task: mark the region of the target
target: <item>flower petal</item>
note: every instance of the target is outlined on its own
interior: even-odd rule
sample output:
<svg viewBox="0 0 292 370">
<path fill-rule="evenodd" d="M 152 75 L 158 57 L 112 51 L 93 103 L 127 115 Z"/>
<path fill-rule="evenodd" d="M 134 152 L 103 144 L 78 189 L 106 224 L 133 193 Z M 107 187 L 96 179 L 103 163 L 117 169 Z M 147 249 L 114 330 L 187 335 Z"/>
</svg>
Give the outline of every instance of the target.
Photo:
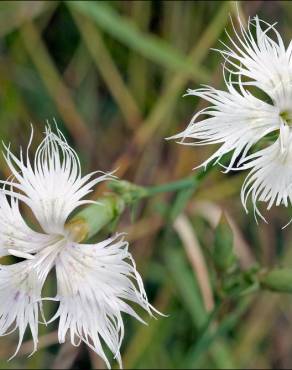
<svg viewBox="0 0 292 370">
<path fill-rule="evenodd" d="M 38 148 L 32 165 L 27 151 L 25 162 L 21 151 L 19 159 L 11 152 L 9 147 L 6 147 L 6 152 L 5 159 L 11 171 L 15 178 L 15 182 L 5 181 L 4 184 L 12 186 L 21 191 L 21 193 L 5 190 L 6 194 L 11 195 L 23 201 L 31 208 L 44 231 L 49 234 L 63 234 L 66 220 L 70 214 L 76 207 L 90 201 L 81 201 L 82 198 L 91 192 L 93 186 L 102 181 L 111 178 L 111 176 L 103 173 L 90 181 L 88 180 L 98 172 L 92 173 L 84 177 L 81 176 L 80 162 L 76 153 L 68 144 L 59 130 L 57 128 L 57 135 L 52 132 L 49 126 L 46 129 L 46 136 Z"/>
<path fill-rule="evenodd" d="M 64 343 L 66 334 L 70 332 L 72 344 L 79 345 L 75 343 L 76 338 L 83 341 L 99 355 L 103 358 L 109 368 L 109 363 L 102 347 L 101 339 L 105 342 L 121 366 L 120 347 L 124 334 L 124 326 L 121 313 L 125 312 L 142 321 L 127 302 L 137 303 L 150 314 L 152 314 L 143 286 L 142 280 L 136 269 L 132 258 L 127 248 L 128 244 L 118 235 L 95 245 L 71 243 L 61 252 L 56 261 L 56 267 L 58 287 L 58 298 L 60 302 L 59 308 L 53 319 L 60 317 L 59 326 L 59 341 Z"/>
<path fill-rule="evenodd" d="M 11 265 L 0 265 L 0 336 L 5 335 L 18 329 L 19 333 L 19 339 L 17 347 L 13 357 L 17 354 L 22 342 L 26 328 L 29 326 L 32 335 L 33 343 L 33 352 L 37 350 L 38 336 L 38 326 L 39 308 L 42 312 L 41 295 L 41 291 L 45 280 L 49 272 L 53 265 L 54 260 L 59 247 L 58 242 L 56 245 L 50 246 L 38 253 L 37 257 L 32 260 L 27 260 Z"/>
<path fill-rule="evenodd" d="M 26 223 L 20 213 L 17 199 L 11 198 L 9 203 L 5 195 L 0 192 L 0 257 L 10 254 L 24 258 L 32 258 L 28 255 L 35 252 L 51 244 L 56 237 L 39 233 L 31 229 Z"/>
<path fill-rule="evenodd" d="M 278 206 L 281 204 L 287 206 L 292 203 L 292 143 L 292 133 L 286 126 L 282 134 L 274 144 L 256 153 L 251 155 L 246 158 L 247 163 L 243 164 L 242 169 L 251 169 L 242 187 L 241 194 L 242 202 L 247 212 L 247 201 L 250 195 L 251 197 L 255 214 L 264 219 L 257 207 L 257 201 L 260 201 L 268 203 L 267 207 L 268 211 L 274 204 Z"/>
<path fill-rule="evenodd" d="M 192 145 L 221 144 L 218 150 L 207 160 L 201 165 L 206 165 L 217 157 L 217 163 L 227 152 L 234 151 L 232 155 L 228 169 L 232 167 L 238 157 L 244 158 L 250 149 L 256 142 L 269 133 L 280 128 L 280 123 L 279 112 L 277 108 L 258 99 L 244 89 L 240 83 L 240 92 L 236 90 L 230 82 L 226 82 L 228 90 L 227 92 L 207 86 L 197 90 L 188 90 L 188 95 L 194 95 L 206 100 L 214 105 L 195 114 L 187 128 L 182 132 L 170 138 L 182 139 L 180 143 Z M 206 115 L 210 116 L 199 121 L 198 117 Z"/>
<path fill-rule="evenodd" d="M 274 26 L 261 20 L 257 16 L 248 22 L 248 28 L 246 31 L 239 17 L 238 18 L 240 29 L 239 34 L 234 27 L 235 39 L 228 35 L 229 39 L 233 45 L 230 47 L 224 44 L 226 50 L 220 51 L 232 69 L 231 73 L 247 77 L 250 81 L 244 83 L 247 85 L 255 85 L 269 95 L 281 111 L 287 110 L 291 111 L 292 89 L 292 41 L 286 49 L 281 36 Z M 254 37 L 252 28 L 255 28 L 256 35 Z M 271 32 L 274 39 L 268 36 Z"/>
</svg>

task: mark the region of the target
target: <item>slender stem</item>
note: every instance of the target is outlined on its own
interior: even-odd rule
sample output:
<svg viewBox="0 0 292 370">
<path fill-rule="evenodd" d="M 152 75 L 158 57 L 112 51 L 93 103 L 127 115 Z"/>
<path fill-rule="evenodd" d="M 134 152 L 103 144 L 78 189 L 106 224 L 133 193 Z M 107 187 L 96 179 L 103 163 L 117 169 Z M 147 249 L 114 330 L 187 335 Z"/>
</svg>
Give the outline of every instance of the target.
<svg viewBox="0 0 292 370">
<path fill-rule="evenodd" d="M 126 181 L 110 181 L 109 186 L 116 194 L 108 195 L 97 200 L 97 204 L 90 205 L 82 210 L 67 222 L 66 228 L 76 242 L 88 239 L 98 232 L 101 228 L 115 220 L 124 210 L 126 206 L 132 205 L 136 201 L 160 193 L 177 191 L 180 196 L 179 202 L 176 199 L 174 210 L 171 214 L 170 219 L 174 220 L 176 215 L 183 209 L 187 201 L 193 193 L 202 180 L 213 167 L 209 166 L 206 170 L 201 170 L 192 176 L 173 182 L 156 186 L 146 187 L 141 187 Z M 183 192 L 184 188 L 187 190 Z"/>
<path fill-rule="evenodd" d="M 194 186 L 198 184 L 209 172 L 212 167 L 213 166 L 210 166 L 206 168 L 208 169 L 202 169 L 195 175 L 189 176 L 180 180 L 168 183 L 155 186 L 152 186 L 144 188 L 146 193 L 142 196 L 144 197 L 149 197 L 159 193 L 177 191 L 189 188 Z"/>
<path fill-rule="evenodd" d="M 153 186 L 146 188 L 145 197 L 148 196 L 146 197 L 152 196 L 159 193 L 177 191 L 188 188 L 193 185 L 197 178 L 193 177 L 189 177 L 187 178 L 169 183 Z"/>
<path fill-rule="evenodd" d="M 173 192 L 179 192 L 183 190 L 189 190 L 191 194 L 195 189 L 207 175 L 214 166 L 209 165 L 208 167 L 200 170 L 194 175 L 189 176 L 180 180 L 172 182 L 159 185 L 146 187 L 137 185 L 127 181 L 119 180 L 115 180 L 108 183 L 108 187 L 115 193 L 122 197 L 126 204 L 132 204 L 137 200 L 153 196 L 160 193 Z"/>
</svg>

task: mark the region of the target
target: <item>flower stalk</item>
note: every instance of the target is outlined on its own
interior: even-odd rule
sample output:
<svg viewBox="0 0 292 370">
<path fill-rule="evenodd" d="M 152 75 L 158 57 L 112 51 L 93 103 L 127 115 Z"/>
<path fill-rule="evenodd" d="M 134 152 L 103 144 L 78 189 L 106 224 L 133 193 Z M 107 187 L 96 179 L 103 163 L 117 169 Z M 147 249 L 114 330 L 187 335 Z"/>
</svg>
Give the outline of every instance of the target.
<svg viewBox="0 0 292 370">
<path fill-rule="evenodd" d="M 127 181 L 111 180 L 108 185 L 110 189 L 114 192 L 96 200 L 96 203 L 88 206 L 79 212 L 68 221 L 65 227 L 74 241 L 81 242 L 89 239 L 97 233 L 102 228 L 118 218 L 123 212 L 127 206 L 131 206 L 138 201 L 161 193 L 174 192 L 186 189 L 196 188 L 208 173 L 212 166 L 210 166 L 205 170 L 201 170 L 194 175 L 185 178 L 180 180 L 155 186 L 143 187 Z"/>
</svg>

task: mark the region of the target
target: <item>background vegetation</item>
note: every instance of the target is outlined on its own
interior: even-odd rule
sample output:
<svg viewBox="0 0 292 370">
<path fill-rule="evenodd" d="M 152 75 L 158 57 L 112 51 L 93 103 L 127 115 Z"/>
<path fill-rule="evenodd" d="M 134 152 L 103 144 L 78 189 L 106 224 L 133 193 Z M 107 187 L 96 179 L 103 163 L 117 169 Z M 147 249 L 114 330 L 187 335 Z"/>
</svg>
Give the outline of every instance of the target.
<svg viewBox="0 0 292 370">
<path fill-rule="evenodd" d="M 224 29 L 230 29 L 229 15 L 236 14 L 235 4 L 230 1 L 116 1 L 108 2 L 2 1 L 0 7 L 0 136 L 3 141 L 10 142 L 14 150 L 27 144 L 31 121 L 35 129 L 35 147 L 40 141 L 46 120 L 56 119 L 60 128 L 80 155 L 84 172 L 97 169 L 107 171 L 118 168 L 118 177 L 143 185 L 160 184 L 187 176 L 213 149 L 180 146 L 173 142 L 167 142 L 163 139 L 183 129 L 195 111 L 203 107 L 205 103 L 193 97 L 181 98 L 187 87 L 195 88 L 204 83 L 223 88 L 221 56 L 210 48 L 220 48 L 219 39 L 226 40 Z M 150 326 L 145 326 L 125 317 L 127 330 L 122 349 L 124 368 L 292 368 L 292 297 L 258 290 L 252 295 L 231 294 L 223 299 L 221 292 L 225 277 L 213 265 L 214 231 L 223 209 L 234 232 L 234 248 L 241 267 L 247 269 L 257 264 L 268 267 L 292 265 L 291 227 L 281 230 L 291 215 L 291 210 L 273 208 L 268 215 L 269 224 L 256 224 L 252 215 L 246 215 L 241 205 L 239 194 L 244 174 L 223 175 L 218 168 L 211 172 L 191 198 L 185 208 L 184 199 L 187 192 L 158 195 L 142 202 L 122 216 L 117 227 L 128 233 L 130 247 L 146 285 L 146 289 L 154 306 L 170 316 L 156 320 L 145 317 Z M 93 368 L 103 368 L 104 363 L 84 346 L 76 348 L 67 343 L 61 346 L 57 344 L 56 325 L 41 328 L 39 351 L 30 358 L 31 342 L 28 334 L 17 358 L 6 363 L 15 349 L 17 334 L 0 338 L 0 368 Z M 292 35 L 292 3 L 277 1 L 245 1 L 237 4 L 243 20 L 256 14 L 273 23 L 278 21 L 278 28 L 288 44 Z M 0 167 L 3 177 L 10 175 L 1 158 Z M 106 188 L 99 188 L 93 197 L 98 196 Z M 46 289 L 52 290 L 53 277 Z"/>
</svg>

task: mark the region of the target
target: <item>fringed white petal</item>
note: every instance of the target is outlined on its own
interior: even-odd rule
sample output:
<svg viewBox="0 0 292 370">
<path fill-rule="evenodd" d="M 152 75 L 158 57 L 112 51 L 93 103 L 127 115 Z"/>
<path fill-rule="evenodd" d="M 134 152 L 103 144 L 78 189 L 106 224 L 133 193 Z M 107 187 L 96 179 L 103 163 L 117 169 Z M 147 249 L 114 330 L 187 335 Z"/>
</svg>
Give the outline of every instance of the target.
<svg viewBox="0 0 292 370">
<path fill-rule="evenodd" d="M 292 92 L 292 41 L 286 49 L 282 39 L 275 26 L 261 20 L 256 16 L 248 22 L 248 26 L 247 31 L 238 16 L 238 22 L 241 30 L 238 33 L 234 27 L 235 38 L 228 35 L 232 45 L 228 46 L 224 44 L 226 50 L 221 51 L 227 62 L 227 69 L 234 74 L 244 76 L 248 78 L 246 85 L 255 85 L 269 95 L 280 110 L 291 110 Z"/>
<path fill-rule="evenodd" d="M 32 260 L 27 260 L 11 265 L 0 265 L 0 337 L 18 329 L 19 333 L 19 339 L 17 347 L 13 357 L 16 355 L 22 343 L 26 328 L 29 326 L 33 341 L 33 353 L 37 348 L 38 338 L 39 308 L 42 313 L 41 298 L 41 291 L 45 280 L 53 264 L 56 254 L 54 251 L 58 250 L 59 246 L 57 242 L 57 244 L 46 248 L 40 252 L 37 257 Z"/>
<path fill-rule="evenodd" d="M 233 166 L 236 160 L 240 156 L 242 160 L 247 154 L 249 150 L 256 142 L 269 133 L 280 128 L 280 123 L 279 112 L 277 108 L 258 99 L 245 90 L 240 83 L 240 91 L 236 90 L 230 82 L 226 82 L 228 91 L 218 90 L 209 86 L 196 90 L 188 90 L 188 95 L 198 96 L 214 105 L 195 114 L 195 115 L 186 129 L 177 135 L 170 138 L 175 139 L 181 139 L 180 143 L 191 145 L 222 144 L 217 151 L 201 165 L 206 165 L 215 159 L 220 160 L 222 156 L 229 152 L 233 151 L 229 166 L 229 169 Z M 209 117 L 199 120 L 203 116 Z"/>
<path fill-rule="evenodd" d="M 10 254 L 23 258 L 30 258 L 30 253 L 35 253 L 53 243 L 54 236 L 39 233 L 31 229 L 26 223 L 20 213 L 17 199 L 11 198 L 9 203 L 5 195 L 0 191 L 0 257 Z"/>
<path fill-rule="evenodd" d="M 251 155 L 246 158 L 246 162 L 242 168 L 251 170 L 244 182 L 241 192 L 242 203 L 247 211 L 247 201 L 250 195 L 254 208 L 255 216 L 257 215 L 264 219 L 257 206 L 258 201 L 266 202 L 268 211 L 273 205 L 279 206 L 281 204 L 287 207 L 292 201 L 292 133 L 287 126 L 282 130 L 281 135 L 275 143 L 270 146 Z"/>
<path fill-rule="evenodd" d="M 120 347 L 124 334 L 124 326 L 121 313 L 125 312 L 142 321 L 129 304 L 130 302 L 138 304 L 152 315 L 152 308 L 148 303 L 142 280 L 137 271 L 131 255 L 128 251 L 128 244 L 118 234 L 116 236 L 94 245 L 88 245 L 71 243 L 61 252 L 56 261 L 56 266 L 58 290 L 59 308 L 53 320 L 59 316 L 59 341 L 64 343 L 66 334 L 69 331 L 72 344 L 78 345 L 81 339 L 100 356 L 104 359 L 108 367 L 110 366 L 105 354 L 101 341 L 105 343 L 114 355 L 121 367 Z"/>
<path fill-rule="evenodd" d="M 9 147 L 6 147 L 5 159 L 15 179 L 13 182 L 7 181 L 3 183 L 10 185 L 21 191 L 20 193 L 12 192 L 6 189 L 6 194 L 11 194 L 24 202 L 31 208 L 44 231 L 49 234 L 58 234 L 63 233 L 64 227 L 66 220 L 72 211 L 77 207 L 90 201 L 81 201 L 82 198 L 90 193 L 95 185 L 104 180 L 111 178 L 109 174 L 102 173 L 98 176 L 95 175 L 99 172 L 95 172 L 83 177 L 81 175 L 80 163 L 76 152 L 69 146 L 61 132 L 57 128 L 57 135 L 52 132 L 49 126 L 46 129 L 46 136 L 38 148 L 32 165 L 27 151 L 25 161 L 21 151 L 19 159 L 12 153 Z M 90 180 L 94 175 L 96 176 L 94 179 Z"/>
</svg>

